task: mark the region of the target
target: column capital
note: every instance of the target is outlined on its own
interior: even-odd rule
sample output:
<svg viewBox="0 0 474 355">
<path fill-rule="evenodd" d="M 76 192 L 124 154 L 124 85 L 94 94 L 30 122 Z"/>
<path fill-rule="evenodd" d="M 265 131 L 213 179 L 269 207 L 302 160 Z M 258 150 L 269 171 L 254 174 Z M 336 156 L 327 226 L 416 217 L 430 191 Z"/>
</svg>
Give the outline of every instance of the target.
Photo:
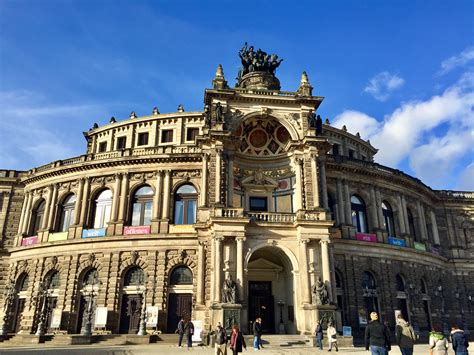
<svg viewBox="0 0 474 355">
<path fill-rule="evenodd" d="M 310 239 L 309 238 L 306 238 L 302 239 L 298 239 L 298 244 L 301 245 L 307 245 L 309 243 Z"/>
<path fill-rule="evenodd" d="M 224 236 L 220 235 L 214 235 L 213 238 L 215 241 L 222 242 L 224 240 Z"/>
<path fill-rule="evenodd" d="M 246 237 L 237 237 L 235 238 L 236 242 L 241 242 L 241 243 L 246 241 Z"/>
<path fill-rule="evenodd" d="M 327 244 L 325 245 L 332 243 L 332 242 L 329 238 L 326 238 L 319 240 L 319 244 L 324 245 L 322 244 Z"/>
</svg>

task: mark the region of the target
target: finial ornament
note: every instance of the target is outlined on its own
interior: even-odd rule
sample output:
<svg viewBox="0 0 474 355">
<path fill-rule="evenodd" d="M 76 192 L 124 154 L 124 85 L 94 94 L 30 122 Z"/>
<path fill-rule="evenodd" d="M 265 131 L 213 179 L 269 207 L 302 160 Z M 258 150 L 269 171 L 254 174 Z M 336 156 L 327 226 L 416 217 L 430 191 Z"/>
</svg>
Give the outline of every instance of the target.
<svg viewBox="0 0 474 355">
<path fill-rule="evenodd" d="M 157 107 L 154 107 L 153 110 L 153 115 L 159 115 L 160 113 Z"/>
<path fill-rule="evenodd" d="M 113 115 L 110 119 L 109 123 L 116 123 L 116 120 L 114 116 Z"/>
<path fill-rule="evenodd" d="M 184 112 L 184 108 L 182 104 L 179 104 L 178 107 L 177 111 L 180 112 Z"/>
<path fill-rule="evenodd" d="M 138 117 L 137 116 L 135 112 L 136 111 L 132 111 L 130 114 L 130 119 L 134 119 Z"/>
<path fill-rule="evenodd" d="M 219 64 L 216 71 L 215 77 L 212 83 L 214 89 L 227 89 L 228 87 L 227 82 L 225 79 L 223 69 L 221 64 Z"/>
<path fill-rule="evenodd" d="M 301 76 L 300 85 L 297 91 L 299 96 L 311 96 L 312 94 L 313 87 L 311 85 L 309 81 L 307 73 L 304 71 Z"/>
</svg>

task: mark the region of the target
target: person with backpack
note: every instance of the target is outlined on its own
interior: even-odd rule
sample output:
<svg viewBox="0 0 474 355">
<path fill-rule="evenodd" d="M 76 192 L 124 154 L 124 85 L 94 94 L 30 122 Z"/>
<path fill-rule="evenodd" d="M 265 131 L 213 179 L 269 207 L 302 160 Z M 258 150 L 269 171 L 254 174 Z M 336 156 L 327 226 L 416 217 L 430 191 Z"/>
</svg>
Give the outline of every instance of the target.
<svg viewBox="0 0 474 355">
<path fill-rule="evenodd" d="M 318 321 L 316 327 L 315 331 L 316 341 L 317 347 L 321 350 L 323 350 L 323 346 L 322 342 L 323 338 L 323 329 L 320 321 Z"/>
<path fill-rule="evenodd" d="M 414 330 L 412 326 L 404 319 L 402 315 L 397 315 L 396 336 L 396 340 L 397 344 L 400 348 L 402 355 L 413 355 L 414 344 L 416 340 L 416 335 Z"/>
<path fill-rule="evenodd" d="M 435 355 L 446 355 L 448 354 L 447 349 L 448 351 L 448 341 L 441 331 L 441 327 L 438 325 L 433 325 L 433 329 L 429 334 L 429 344 L 430 354 Z"/>
<path fill-rule="evenodd" d="M 463 330 L 460 329 L 457 325 L 453 325 L 451 329 L 451 338 L 453 349 L 455 353 L 455 355 L 468 355 L 468 349 L 469 343 L 466 335 Z"/>
<path fill-rule="evenodd" d="M 337 337 L 337 333 L 336 329 L 332 323 L 329 323 L 328 325 L 327 332 L 329 347 L 328 351 L 331 351 L 334 346 L 336 350 L 337 353 L 338 351 Z"/>
<path fill-rule="evenodd" d="M 192 337 L 194 333 L 194 326 L 191 320 L 192 319 L 188 319 L 184 326 L 184 333 L 186 336 L 187 342 L 187 346 L 188 348 L 192 347 Z"/>
<path fill-rule="evenodd" d="M 261 318 L 258 317 L 253 324 L 253 331 L 254 339 L 253 344 L 254 350 L 261 350 L 259 349 L 264 347 L 262 346 L 261 345 L 261 336 L 262 332 L 261 327 Z"/>
<path fill-rule="evenodd" d="M 182 347 L 182 342 L 184 335 L 184 324 L 185 326 L 184 318 L 181 317 L 180 321 L 178 323 L 177 328 L 175 332 L 176 333 L 178 334 L 178 347 Z"/>
<path fill-rule="evenodd" d="M 378 314 L 375 312 L 371 312 L 370 317 L 371 321 L 369 323 L 366 327 L 365 334 L 365 340 L 366 350 L 370 350 L 372 355 L 386 355 L 391 349 L 390 339 L 389 332 L 387 328 L 384 324 L 380 323 L 378 319 Z"/>
<path fill-rule="evenodd" d="M 222 326 L 220 322 L 219 322 L 216 329 L 215 334 L 215 346 L 214 344 L 215 351 L 215 355 L 226 355 L 227 353 L 227 336 L 226 331 Z"/>
<path fill-rule="evenodd" d="M 230 343 L 230 347 L 232 351 L 233 355 L 238 355 L 238 353 L 242 352 L 243 347 L 244 348 L 246 349 L 246 345 L 245 340 L 242 333 L 240 331 L 239 327 L 236 323 L 233 327 L 232 332 Z"/>
</svg>

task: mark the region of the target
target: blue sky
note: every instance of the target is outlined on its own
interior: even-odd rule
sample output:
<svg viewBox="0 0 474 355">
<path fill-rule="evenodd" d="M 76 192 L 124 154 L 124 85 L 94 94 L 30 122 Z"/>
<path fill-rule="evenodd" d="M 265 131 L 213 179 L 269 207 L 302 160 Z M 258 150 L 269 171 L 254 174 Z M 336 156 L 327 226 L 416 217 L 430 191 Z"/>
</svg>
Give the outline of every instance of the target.
<svg viewBox="0 0 474 355">
<path fill-rule="evenodd" d="M 202 110 L 204 88 L 210 87 L 217 65 L 221 63 L 228 81 L 233 85 L 240 64 L 237 53 L 245 41 L 285 59 L 277 72 L 283 90 L 296 91 L 302 70 L 307 71 L 315 94 L 326 97 L 318 112 L 337 126 L 345 124 L 352 133 L 358 132 L 380 149 L 375 160 L 418 177 L 435 189 L 474 190 L 474 89 L 474 1 L 302 1 L 295 4 L 285 1 L 168 1 L 114 1 L 110 0 L 48 1 L 3 0 L 0 4 L 0 168 L 27 169 L 55 160 L 83 154 L 86 146 L 81 134 L 95 123 L 106 124 L 112 115 L 119 119 L 126 119 L 133 109 L 139 116 L 149 114 L 155 105 L 163 112 L 174 112 L 181 102 L 187 111 Z"/>
</svg>

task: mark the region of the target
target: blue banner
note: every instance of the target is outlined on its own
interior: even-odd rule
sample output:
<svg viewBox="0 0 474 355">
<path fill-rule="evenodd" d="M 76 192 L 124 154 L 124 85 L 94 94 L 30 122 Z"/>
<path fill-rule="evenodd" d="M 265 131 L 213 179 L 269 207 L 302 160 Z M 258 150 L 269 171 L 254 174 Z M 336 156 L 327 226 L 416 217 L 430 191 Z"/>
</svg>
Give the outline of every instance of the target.
<svg viewBox="0 0 474 355">
<path fill-rule="evenodd" d="M 389 244 L 404 247 L 406 247 L 406 241 L 403 239 L 396 238 L 392 237 L 390 237 L 389 236 L 388 241 Z"/>
<path fill-rule="evenodd" d="M 104 237 L 106 234 L 106 228 L 102 228 L 100 229 L 87 229 L 83 230 L 82 234 L 82 238 L 87 238 Z"/>
<path fill-rule="evenodd" d="M 343 326 L 342 332 L 343 334 L 343 336 L 352 336 L 352 328 L 349 326 Z"/>
</svg>

